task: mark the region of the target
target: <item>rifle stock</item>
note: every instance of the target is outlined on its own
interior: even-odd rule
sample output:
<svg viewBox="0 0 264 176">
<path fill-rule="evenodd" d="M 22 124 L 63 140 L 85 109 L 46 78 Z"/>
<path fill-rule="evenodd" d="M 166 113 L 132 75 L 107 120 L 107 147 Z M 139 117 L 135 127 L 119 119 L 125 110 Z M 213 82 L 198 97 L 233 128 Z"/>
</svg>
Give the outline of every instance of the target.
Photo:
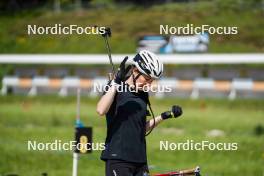
<svg viewBox="0 0 264 176">
<path fill-rule="evenodd" d="M 166 173 L 160 174 L 155 174 L 151 176 L 185 176 L 189 175 L 200 176 L 200 168 L 197 166 L 196 168 L 190 169 L 181 170 L 173 172 Z"/>
</svg>

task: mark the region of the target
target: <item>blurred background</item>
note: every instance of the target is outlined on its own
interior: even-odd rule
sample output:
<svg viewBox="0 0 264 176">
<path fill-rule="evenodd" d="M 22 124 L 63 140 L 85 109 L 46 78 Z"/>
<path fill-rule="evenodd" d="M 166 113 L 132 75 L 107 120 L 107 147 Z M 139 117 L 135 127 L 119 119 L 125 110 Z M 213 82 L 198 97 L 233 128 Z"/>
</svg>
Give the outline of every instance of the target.
<svg viewBox="0 0 264 176">
<path fill-rule="evenodd" d="M 111 70 L 103 37 L 96 35 L 27 35 L 27 25 L 50 26 L 57 24 L 68 25 L 75 24 L 81 26 L 106 26 L 111 28 L 113 36 L 109 39 L 116 69 L 123 56 L 133 57 L 138 50 L 147 49 L 157 53 L 165 64 L 165 73 L 161 80 L 154 82 L 154 86 L 163 85 L 172 87 L 172 93 L 151 92 L 151 101 L 156 115 L 168 109 L 173 104 L 180 104 L 184 110 L 184 116 L 180 119 L 161 124 L 148 138 L 148 157 L 151 173 L 159 173 L 193 167 L 200 165 L 203 175 L 264 175 L 264 151 L 263 147 L 264 131 L 264 53 L 264 0 L 258 0 L 151 0 L 31 0 L 11 0 L 0 2 L 0 83 L 1 90 L 0 103 L 0 150 L 2 155 L 0 159 L 0 175 L 50 175 L 63 176 L 72 174 L 72 153 L 68 151 L 27 151 L 27 141 L 52 142 L 57 139 L 66 142 L 74 138 L 74 123 L 76 111 L 76 90 L 81 87 L 81 118 L 85 125 L 93 127 L 93 142 L 104 142 L 106 131 L 105 120 L 96 114 L 95 107 L 101 92 L 93 91 L 94 84 L 104 85 L 107 81 L 107 75 Z M 159 151 L 159 140 L 167 140 L 171 142 L 185 142 L 189 139 L 198 142 L 205 140 L 213 142 L 238 142 L 238 151 Z M 160 24 L 172 26 L 185 26 L 189 24 L 200 26 L 205 24 L 213 26 L 238 26 L 238 35 L 201 34 L 197 35 L 159 35 Z M 104 174 L 104 163 L 99 159 L 100 151 L 95 151 L 91 154 L 81 155 L 79 165 L 79 175 L 96 175 L 100 176 Z"/>
</svg>

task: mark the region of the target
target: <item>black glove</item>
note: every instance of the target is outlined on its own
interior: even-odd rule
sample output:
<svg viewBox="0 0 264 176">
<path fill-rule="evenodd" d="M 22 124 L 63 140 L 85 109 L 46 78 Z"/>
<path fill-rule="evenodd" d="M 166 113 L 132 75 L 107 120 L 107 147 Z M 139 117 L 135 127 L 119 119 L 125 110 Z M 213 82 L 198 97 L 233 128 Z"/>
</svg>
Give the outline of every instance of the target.
<svg viewBox="0 0 264 176">
<path fill-rule="evenodd" d="M 120 84 L 122 83 L 120 82 L 124 82 L 127 78 L 127 74 L 130 69 L 131 69 L 131 65 L 129 65 L 126 69 L 126 63 L 128 59 L 128 56 L 126 56 L 121 63 L 118 69 L 118 71 L 115 76 L 114 81 L 115 83 Z"/>
<path fill-rule="evenodd" d="M 166 119 L 174 117 L 175 118 L 176 118 L 182 115 L 182 108 L 180 106 L 176 105 L 174 105 L 173 107 L 172 105 L 172 110 L 170 111 L 163 112 L 161 115 L 162 119 Z"/>
<path fill-rule="evenodd" d="M 105 33 L 102 34 L 103 37 L 108 37 L 106 36 L 111 37 L 111 30 L 108 26 L 106 29 L 105 27 Z M 96 27 L 97 27 L 97 26 L 96 25 Z"/>
</svg>

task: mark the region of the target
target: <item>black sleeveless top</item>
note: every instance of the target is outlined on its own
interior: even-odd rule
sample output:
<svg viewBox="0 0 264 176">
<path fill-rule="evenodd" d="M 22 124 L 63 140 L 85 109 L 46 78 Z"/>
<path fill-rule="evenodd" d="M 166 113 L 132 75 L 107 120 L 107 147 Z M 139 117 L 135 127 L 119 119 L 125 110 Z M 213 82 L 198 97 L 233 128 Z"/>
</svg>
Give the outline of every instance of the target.
<svg viewBox="0 0 264 176">
<path fill-rule="evenodd" d="M 118 92 L 116 94 L 114 100 L 106 116 L 107 124 L 107 135 L 105 143 L 105 150 L 102 152 L 101 157 L 102 160 L 115 159 L 124 160 L 124 161 L 140 163 L 147 163 L 146 148 L 146 142 L 145 138 L 146 130 L 146 121 L 147 111 L 148 93 L 146 92 L 140 91 L 136 93 L 130 91 L 126 89 L 128 91 Z"/>
</svg>

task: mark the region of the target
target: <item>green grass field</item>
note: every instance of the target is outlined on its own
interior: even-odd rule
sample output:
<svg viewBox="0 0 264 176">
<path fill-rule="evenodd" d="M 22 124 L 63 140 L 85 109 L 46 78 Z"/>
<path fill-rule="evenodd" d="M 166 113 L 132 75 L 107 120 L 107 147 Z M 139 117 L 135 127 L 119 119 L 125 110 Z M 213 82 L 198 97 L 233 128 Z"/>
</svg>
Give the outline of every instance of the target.
<svg viewBox="0 0 264 176">
<path fill-rule="evenodd" d="M 257 135 L 253 132 L 257 125 L 264 125 L 263 117 L 264 113 L 263 104 L 263 100 L 244 100 L 228 101 L 223 99 L 215 100 L 198 100 L 196 101 L 184 99 L 164 99 L 160 100 L 152 99 L 152 104 L 156 114 L 166 110 L 173 104 L 181 104 L 184 110 L 184 115 L 179 119 L 171 119 L 162 123 L 147 139 L 148 159 L 152 173 L 163 172 L 193 167 L 199 164 L 203 175 L 216 176 L 229 175 L 249 175 L 260 176 L 264 174 L 264 149 L 263 147 L 264 135 Z M 0 97 L 0 149 L 1 153 L 0 162 L 0 174 L 12 173 L 16 173 L 22 176 L 34 176 L 41 175 L 42 172 L 46 172 L 52 176 L 64 176 L 71 175 L 72 169 L 72 153 L 69 151 L 27 151 L 27 140 L 35 140 L 39 142 L 52 142 L 57 139 L 66 142 L 73 139 L 75 114 L 76 106 L 75 97 L 60 98 L 55 96 L 43 96 L 32 98 L 21 96 L 7 96 L 5 97 Z M 223 142 L 238 143 L 238 151 L 188 151 L 180 150 L 170 151 L 159 151 L 159 143 L 162 139 L 171 142 L 185 142 L 189 139 L 198 142 L 205 140 L 212 142 Z M 92 126 L 94 131 L 94 142 L 104 142 L 106 130 L 104 117 L 100 117 L 96 114 L 95 109 L 97 99 L 93 99 L 83 96 L 81 106 L 81 117 L 84 123 L 88 126 Z M 95 151 L 91 154 L 81 156 L 79 164 L 79 175 L 83 176 L 87 175 L 100 176 L 104 175 L 104 163 L 99 159 L 100 151 Z M 205 134 L 212 129 L 218 129 L 224 131 L 225 136 L 215 137 L 209 137 Z"/>
<path fill-rule="evenodd" d="M 105 53 L 105 48 L 103 38 L 97 35 L 27 35 L 27 25 L 48 26 L 53 26 L 56 24 L 68 25 L 75 24 L 81 26 L 106 26 L 111 27 L 113 35 L 110 41 L 113 53 L 134 53 L 136 50 L 138 37 L 147 34 L 159 34 L 160 24 L 172 26 L 186 26 L 186 24 L 194 24 L 194 26 L 199 26 L 205 24 L 217 27 L 220 26 L 234 26 L 239 27 L 237 35 L 210 35 L 209 53 L 262 52 L 264 51 L 263 36 L 263 9 L 261 9 L 261 4 L 259 0 L 250 1 L 246 0 L 235 1 L 229 0 L 216 0 L 214 1 L 199 1 L 191 3 L 172 3 L 160 5 L 156 5 L 149 8 L 129 5 L 111 5 L 99 8 L 98 7 L 86 9 L 82 11 L 68 10 L 64 10 L 59 14 L 54 13 L 52 7 L 45 7 L 37 9 L 25 11 L 12 15 L 6 15 L 0 16 L 0 53 L 97 53 Z"/>
</svg>

